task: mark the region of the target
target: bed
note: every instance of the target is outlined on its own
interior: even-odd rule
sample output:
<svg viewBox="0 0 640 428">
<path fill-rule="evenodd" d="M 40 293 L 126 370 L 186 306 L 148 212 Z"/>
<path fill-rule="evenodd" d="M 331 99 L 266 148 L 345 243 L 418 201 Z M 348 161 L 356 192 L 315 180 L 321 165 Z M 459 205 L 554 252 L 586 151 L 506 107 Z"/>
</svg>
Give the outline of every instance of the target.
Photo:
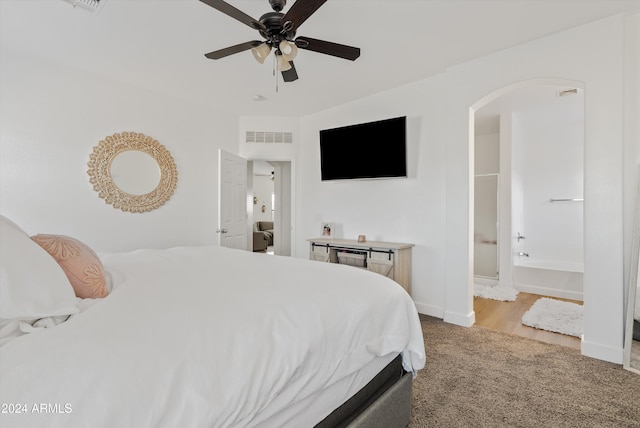
<svg viewBox="0 0 640 428">
<path fill-rule="evenodd" d="M 1 235 L 2 284 L 0 303 L 0 375 L 1 427 L 266 427 L 407 426 L 411 405 L 411 380 L 425 364 L 425 351 L 419 319 L 413 302 L 401 286 L 386 277 L 347 266 L 253 253 L 212 246 L 97 254 L 73 238 L 54 235 L 31 236 L 3 217 Z M 66 250 L 64 242 L 78 246 L 81 258 L 92 261 L 83 270 L 60 257 Z M 87 276 L 86 284 L 77 285 L 80 270 Z M 104 291 L 96 286 L 96 278 L 103 274 Z"/>
</svg>

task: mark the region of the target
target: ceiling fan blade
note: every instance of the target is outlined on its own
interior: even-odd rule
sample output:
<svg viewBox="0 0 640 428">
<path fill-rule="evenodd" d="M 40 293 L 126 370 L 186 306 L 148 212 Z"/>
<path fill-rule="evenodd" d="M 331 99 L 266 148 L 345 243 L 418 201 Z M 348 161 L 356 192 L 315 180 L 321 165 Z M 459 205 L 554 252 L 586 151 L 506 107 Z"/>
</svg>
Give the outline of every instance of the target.
<svg viewBox="0 0 640 428">
<path fill-rule="evenodd" d="M 199 0 L 202 2 L 227 15 L 249 26 L 254 29 L 259 30 L 266 30 L 266 27 L 262 23 L 222 0 Z"/>
<path fill-rule="evenodd" d="M 354 61 L 360 56 L 360 48 L 340 44 L 316 39 L 305 37 L 298 37 L 295 41 L 296 46 L 299 48 L 308 50 Z"/>
<path fill-rule="evenodd" d="M 257 41 L 251 41 L 232 46 L 222 49 L 205 54 L 205 57 L 216 60 L 229 56 L 233 54 L 248 50 L 261 44 L 263 42 Z"/>
<path fill-rule="evenodd" d="M 298 79 L 298 75 L 295 68 L 293 61 L 289 61 L 291 67 L 290 69 L 286 71 L 282 71 L 282 75 L 284 83 L 285 82 L 290 82 L 294 81 Z"/>
<path fill-rule="evenodd" d="M 292 23 L 291 31 L 295 31 L 304 22 L 320 7 L 328 0 L 296 0 L 296 1 L 282 18 L 280 22 L 284 25 L 287 21 Z"/>
</svg>

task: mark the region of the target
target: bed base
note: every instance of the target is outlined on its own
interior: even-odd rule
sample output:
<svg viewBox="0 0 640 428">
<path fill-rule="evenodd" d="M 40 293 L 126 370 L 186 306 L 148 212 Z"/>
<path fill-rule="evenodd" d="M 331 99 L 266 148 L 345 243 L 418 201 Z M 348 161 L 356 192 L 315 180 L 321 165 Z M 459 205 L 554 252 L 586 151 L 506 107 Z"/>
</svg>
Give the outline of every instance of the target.
<svg viewBox="0 0 640 428">
<path fill-rule="evenodd" d="M 398 356 L 390 363 L 363 388 L 318 424 L 314 428 L 405 428 L 410 421 L 412 404 L 412 376 L 402 368 L 401 356 Z"/>
</svg>

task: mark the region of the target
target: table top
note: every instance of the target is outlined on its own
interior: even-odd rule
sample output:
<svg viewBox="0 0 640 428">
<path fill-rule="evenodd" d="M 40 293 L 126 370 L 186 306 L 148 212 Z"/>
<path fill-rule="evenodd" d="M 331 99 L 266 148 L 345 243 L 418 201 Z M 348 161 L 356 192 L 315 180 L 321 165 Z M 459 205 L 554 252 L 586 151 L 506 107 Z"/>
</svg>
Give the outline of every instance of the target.
<svg viewBox="0 0 640 428">
<path fill-rule="evenodd" d="M 356 240 L 329 238 L 324 237 L 322 238 L 318 238 L 308 239 L 307 241 L 316 243 L 358 248 L 375 248 L 392 249 L 396 250 L 410 248 L 414 246 L 414 244 L 389 242 L 375 241 L 370 241 L 360 242 Z"/>
</svg>

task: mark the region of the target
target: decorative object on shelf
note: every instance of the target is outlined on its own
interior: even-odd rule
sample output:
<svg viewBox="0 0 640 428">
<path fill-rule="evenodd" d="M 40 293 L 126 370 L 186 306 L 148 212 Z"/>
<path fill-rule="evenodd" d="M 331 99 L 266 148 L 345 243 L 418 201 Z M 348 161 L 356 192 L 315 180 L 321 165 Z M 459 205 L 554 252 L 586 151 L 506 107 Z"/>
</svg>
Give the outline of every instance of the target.
<svg viewBox="0 0 640 428">
<path fill-rule="evenodd" d="M 141 133 L 129 132 L 125 132 L 112 135 L 99 142 L 90 155 L 87 172 L 94 190 L 98 192 L 98 196 L 114 207 L 126 212 L 141 213 L 153 210 L 160 207 L 170 199 L 177 185 L 178 173 L 174 160 L 168 150 L 154 139 Z"/>
<path fill-rule="evenodd" d="M 324 237 L 329 238 L 334 236 L 334 224 L 332 223 L 323 223 L 322 226 L 322 237 Z"/>
<path fill-rule="evenodd" d="M 366 242 L 366 236 L 364 235 L 359 235 L 358 238 L 358 242 Z"/>
</svg>

